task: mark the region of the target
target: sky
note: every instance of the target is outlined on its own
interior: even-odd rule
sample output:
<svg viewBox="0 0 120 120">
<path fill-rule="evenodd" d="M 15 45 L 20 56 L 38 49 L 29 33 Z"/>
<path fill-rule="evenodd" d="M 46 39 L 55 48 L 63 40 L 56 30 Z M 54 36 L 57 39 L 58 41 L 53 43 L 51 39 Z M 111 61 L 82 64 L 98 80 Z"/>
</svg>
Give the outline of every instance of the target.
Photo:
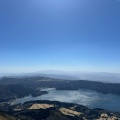
<svg viewBox="0 0 120 120">
<path fill-rule="evenodd" d="M 44 70 L 54 70 L 77 71 L 103 72 L 109 72 L 120 73 L 120 0 L 0 0 L 0 73 L 28 72 L 32 72 Z"/>
</svg>

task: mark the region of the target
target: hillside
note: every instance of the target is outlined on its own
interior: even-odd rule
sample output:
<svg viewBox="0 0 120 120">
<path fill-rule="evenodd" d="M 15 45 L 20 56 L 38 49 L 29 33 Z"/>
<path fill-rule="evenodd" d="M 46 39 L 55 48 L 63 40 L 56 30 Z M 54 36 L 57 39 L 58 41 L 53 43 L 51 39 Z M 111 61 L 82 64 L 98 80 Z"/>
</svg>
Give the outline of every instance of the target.
<svg viewBox="0 0 120 120">
<path fill-rule="evenodd" d="M 11 84 L 9 85 L 0 85 L 0 102 L 3 102 L 17 98 L 19 98 L 30 95 L 31 94 L 33 96 L 38 96 L 44 94 L 46 94 L 48 92 L 36 90 L 31 88 L 24 85 L 16 84 Z"/>
<path fill-rule="evenodd" d="M 69 103 L 64 103 L 53 101 L 33 101 L 35 102 L 30 101 L 32 102 L 27 102 L 23 104 L 19 104 L 14 106 L 9 107 L 8 110 L 4 111 L 4 114 L 0 114 L 0 120 L 34 120 L 120 120 L 120 113 L 116 113 L 109 111 L 101 109 L 89 109 L 86 107 L 81 105 Z M 8 119 L 8 117 L 11 118 L 10 116 L 12 116 L 12 119 Z M 3 116 L 5 116 L 5 119 L 3 119 Z"/>
<path fill-rule="evenodd" d="M 35 76 L 37 77 L 21 77 L 15 78 L 5 77 L 0 80 L 0 85 L 6 85 L 15 84 L 19 84 L 27 86 L 33 89 L 46 88 L 56 88 L 58 90 L 72 90 L 85 89 L 89 89 L 99 92 L 106 94 L 110 93 L 120 95 L 120 84 L 118 83 L 105 83 L 92 81 L 84 80 L 65 80 L 55 79 L 44 77 L 39 77 Z"/>
</svg>

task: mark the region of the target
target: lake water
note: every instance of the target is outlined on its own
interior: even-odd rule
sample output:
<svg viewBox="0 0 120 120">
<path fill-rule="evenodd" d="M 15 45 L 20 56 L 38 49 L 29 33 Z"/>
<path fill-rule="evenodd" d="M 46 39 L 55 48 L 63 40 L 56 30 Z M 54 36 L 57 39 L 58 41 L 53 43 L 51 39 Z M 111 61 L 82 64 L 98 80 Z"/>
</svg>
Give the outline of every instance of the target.
<svg viewBox="0 0 120 120">
<path fill-rule="evenodd" d="M 23 103 L 27 101 L 42 100 L 58 101 L 63 102 L 75 103 L 80 104 L 86 106 L 90 108 L 101 108 L 109 110 L 116 111 L 120 112 L 120 96 L 111 94 L 104 94 L 100 93 L 90 90 L 64 90 L 48 89 L 43 89 L 49 92 L 48 94 L 45 94 L 41 96 L 35 97 L 30 96 L 32 95 L 19 99 L 15 100 L 14 103 L 14 104 Z"/>
</svg>

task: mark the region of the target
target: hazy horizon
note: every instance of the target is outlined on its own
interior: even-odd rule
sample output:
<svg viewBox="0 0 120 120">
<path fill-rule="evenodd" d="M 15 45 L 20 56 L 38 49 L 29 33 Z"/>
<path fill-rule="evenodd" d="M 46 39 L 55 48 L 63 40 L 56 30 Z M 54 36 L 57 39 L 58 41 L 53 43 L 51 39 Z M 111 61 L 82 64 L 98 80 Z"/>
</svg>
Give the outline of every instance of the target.
<svg viewBox="0 0 120 120">
<path fill-rule="evenodd" d="M 112 83 L 120 83 L 120 73 L 116 73 L 100 72 L 93 72 L 77 71 L 62 71 L 58 70 L 60 71 L 54 70 L 42 70 L 44 71 L 31 72 L 23 73 L 25 72 L 19 73 L 0 73 L 0 77 L 14 77 L 12 78 L 17 77 L 36 77 L 38 76 L 51 78 L 55 79 L 68 80 L 86 80 L 93 81 Z"/>
</svg>

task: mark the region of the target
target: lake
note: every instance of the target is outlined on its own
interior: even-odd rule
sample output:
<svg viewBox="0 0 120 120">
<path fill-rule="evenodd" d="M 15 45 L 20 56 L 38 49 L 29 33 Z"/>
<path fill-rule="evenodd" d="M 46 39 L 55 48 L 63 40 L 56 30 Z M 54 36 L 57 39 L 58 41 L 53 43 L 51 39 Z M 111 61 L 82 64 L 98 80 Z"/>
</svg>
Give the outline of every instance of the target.
<svg viewBox="0 0 120 120">
<path fill-rule="evenodd" d="M 100 108 L 109 110 L 116 111 L 120 112 L 120 96 L 111 94 L 104 94 L 100 93 L 90 90 L 57 90 L 53 88 L 50 88 L 46 89 L 42 89 L 42 90 L 50 92 L 47 94 L 45 94 L 41 96 L 35 97 L 33 97 L 30 95 L 26 97 L 18 99 L 13 102 L 14 104 L 23 103 L 29 101 L 40 100 L 44 100 L 57 101 L 64 102 L 75 103 L 86 106 L 90 108 Z"/>
</svg>

